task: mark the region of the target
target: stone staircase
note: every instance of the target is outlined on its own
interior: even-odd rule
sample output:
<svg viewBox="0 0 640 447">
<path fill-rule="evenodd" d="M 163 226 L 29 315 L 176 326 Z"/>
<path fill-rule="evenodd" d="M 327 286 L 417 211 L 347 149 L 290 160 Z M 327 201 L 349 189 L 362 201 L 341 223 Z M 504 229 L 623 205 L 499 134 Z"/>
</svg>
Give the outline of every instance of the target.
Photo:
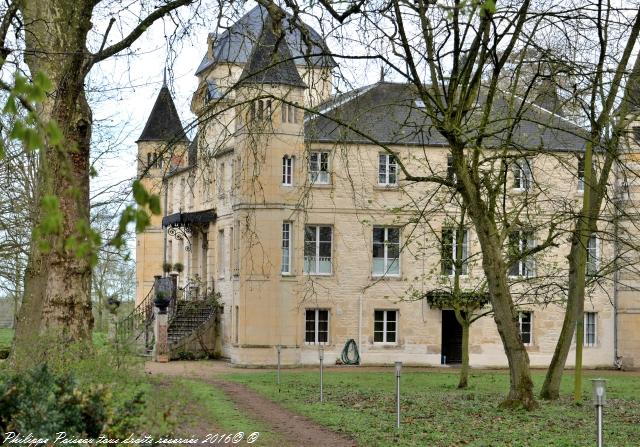
<svg viewBox="0 0 640 447">
<path fill-rule="evenodd" d="M 215 305 L 210 301 L 177 301 L 176 306 L 175 313 L 169 322 L 168 331 L 169 346 L 170 348 L 184 338 L 192 334 L 211 319 L 215 314 Z"/>
</svg>

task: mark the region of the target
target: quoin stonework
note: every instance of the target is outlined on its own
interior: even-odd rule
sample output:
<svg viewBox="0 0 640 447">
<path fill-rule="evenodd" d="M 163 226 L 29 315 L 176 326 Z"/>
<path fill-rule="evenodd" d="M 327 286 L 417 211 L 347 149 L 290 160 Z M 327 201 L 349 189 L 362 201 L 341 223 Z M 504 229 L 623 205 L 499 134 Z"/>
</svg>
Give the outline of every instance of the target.
<svg viewBox="0 0 640 447">
<path fill-rule="evenodd" d="M 274 365 L 277 345 L 281 346 L 283 364 L 317 364 L 319 344 L 324 345 L 326 362 L 337 359 L 348 339 L 355 340 L 363 364 L 389 364 L 399 360 L 412 365 L 456 364 L 461 358 L 461 329 L 451 310 L 431 308 L 424 297 L 431 291 L 449 291 L 457 275 L 464 290 L 483 291 L 484 281 L 478 238 L 469 224 L 459 227 L 460 211 L 454 192 L 437 184 L 407 182 L 398 162 L 424 176 L 451 177 L 446 140 L 431 126 L 411 85 L 383 81 L 336 95 L 332 77 L 337 67 L 321 37 L 311 29 L 306 37 L 284 19 L 282 36 L 265 9 L 259 5 L 222 33 L 209 35 L 206 53 L 196 72 L 200 85 L 193 95 L 191 110 L 197 118 L 197 130 L 189 140 L 166 84 L 162 87 L 138 142 L 138 176 L 148 189 L 161 196 L 163 216 L 153 216 L 151 227 L 137 236 L 137 303 L 142 303 L 153 288 L 154 276 L 173 273 L 186 300 L 215 297 L 220 304 L 218 333 L 221 355 L 238 365 Z M 521 212 L 522 225 L 505 238 L 505 250 L 520 252 L 546 239 L 549 217 L 581 206 L 584 181 L 582 128 L 540 103 L 527 103 L 509 170 L 503 207 Z M 589 367 L 640 366 L 640 282 L 630 268 L 637 256 L 624 242 L 633 232 L 633 222 L 615 217 L 610 213 L 589 242 L 588 273 L 590 280 L 585 299 L 584 366 Z M 533 367 L 548 366 L 562 325 L 569 247 L 568 236 L 538 254 L 518 259 L 510 268 L 518 325 Z M 507 360 L 488 306 L 486 315 L 470 327 L 470 362 L 472 366 L 506 366 Z M 637 185 L 617 174 L 610 189 L 621 210 L 639 200 Z M 638 162 L 640 150 L 628 141 L 627 164 Z M 499 130 L 486 152 L 501 139 Z"/>
</svg>

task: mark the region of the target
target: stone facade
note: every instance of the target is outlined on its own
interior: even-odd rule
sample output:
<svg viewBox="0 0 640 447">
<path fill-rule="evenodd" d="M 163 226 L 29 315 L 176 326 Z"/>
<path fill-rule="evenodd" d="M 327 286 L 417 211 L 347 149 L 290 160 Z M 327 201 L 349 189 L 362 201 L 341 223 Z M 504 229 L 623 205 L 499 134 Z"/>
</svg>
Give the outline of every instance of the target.
<svg viewBox="0 0 640 447">
<path fill-rule="evenodd" d="M 452 337 L 450 328 L 443 331 L 443 311 L 429 307 L 423 295 L 430 290 L 451 288 L 452 277 L 442 274 L 442 229 L 459 216 L 459 207 L 451 202 L 451 193 L 433 184 L 411 184 L 397 171 L 397 181 L 389 181 L 389 169 L 381 166 L 382 148 L 362 141 L 327 141 L 315 135 L 302 109 L 315 108 L 325 113 L 367 93 L 380 91 L 391 84 L 382 82 L 339 98 L 331 98 L 331 64 L 311 67 L 295 66 L 306 87 L 294 85 L 242 83 L 246 64 L 221 61 L 198 71 L 200 86 L 193 96 L 192 110 L 199 118 L 198 134 L 188 150 L 182 141 L 140 141 L 139 174 L 147 186 L 161 195 L 164 216 L 186 220 L 193 212 L 214 210 L 215 221 L 190 225 L 186 234 L 162 227 L 161 219 L 155 216 L 149 229 L 137 237 L 138 301 L 143 300 L 164 263 L 185 265 L 178 279 L 181 287 L 218 292 L 224 309 L 221 319 L 222 354 L 238 365 L 272 365 L 277 361 L 275 345 L 281 345 L 283 364 L 318 364 L 318 343 L 326 334 L 325 361 L 333 362 L 349 339 L 356 340 L 363 364 L 389 364 L 399 360 L 407 364 L 436 365 L 450 362 L 443 358 L 443 339 Z M 633 289 L 634 276 L 624 289 L 617 280 L 621 273 L 608 272 L 600 283 L 588 287 L 585 306 L 593 336 L 583 351 L 585 367 L 613 367 L 617 353 L 629 367 L 640 363 L 640 294 Z M 554 285 L 567 275 L 568 243 L 564 242 L 531 259 L 532 278 L 513 278 L 513 293 L 521 312 L 528 312 L 520 323 L 530 342 L 527 347 L 532 366 L 541 368 L 549 364 L 562 323 L 562 290 Z M 576 210 L 582 198 L 578 185 L 578 147 L 566 147 L 530 158 L 535 184 L 527 191 L 510 188 L 505 197 L 505 206 L 515 210 L 526 204 L 527 221 L 535 242 L 544 240 L 550 216 L 560 207 Z M 506 367 L 506 358 L 493 320 L 489 314 L 475 322 L 470 329 L 470 365 Z M 407 169 L 446 176 L 448 147 L 436 144 L 387 144 Z M 375 274 L 374 233 L 392 234 L 384 228 L 398 229 L 399 272 Z M 465 290 L 480 287 L 483 281 L 479 242 L 472 228 L 467 229 L 467 272 L 460 279 Z M 610 238 L 596 239 L 598 265 L 605 265 L 614 257 L 616 243 Z M 146 164 L 149 152 L 161 154 L 164 166 Z M 305 238 L 308 254 L 317 247 L 316 257 L 306 256 L 307 268 L 318 272 L 305 272 Z M 603 234 L 614 234 L 618 228 L 602 228 Z"/>
</svg>

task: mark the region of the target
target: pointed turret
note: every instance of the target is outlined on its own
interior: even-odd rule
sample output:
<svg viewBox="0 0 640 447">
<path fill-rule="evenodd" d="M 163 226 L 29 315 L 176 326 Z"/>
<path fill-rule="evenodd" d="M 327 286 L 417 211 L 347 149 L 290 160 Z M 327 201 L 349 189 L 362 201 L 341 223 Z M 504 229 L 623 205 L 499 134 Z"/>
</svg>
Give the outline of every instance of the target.
<svg viewBox="0 0 640 447">
<path fill-rule="evenodd" d="M 166 73 L 164 81 L 146 124 L 137 142 L 156 141 L 173 142 L 184 141 L 188 141 L 172 97 L 166 84 Z"/>
<path fill-rule="evenodd" d="M 270 15 L 266 21 L 240 78 L 240 82 L 247 84 L 260 84 L 283 85 L 302 88 L 307 88 L 301 77 L 292 58 L 291 52 L 284 36 L 285 35 L 277 36 L 274 30 L 273 24 Z"/>
</svg>

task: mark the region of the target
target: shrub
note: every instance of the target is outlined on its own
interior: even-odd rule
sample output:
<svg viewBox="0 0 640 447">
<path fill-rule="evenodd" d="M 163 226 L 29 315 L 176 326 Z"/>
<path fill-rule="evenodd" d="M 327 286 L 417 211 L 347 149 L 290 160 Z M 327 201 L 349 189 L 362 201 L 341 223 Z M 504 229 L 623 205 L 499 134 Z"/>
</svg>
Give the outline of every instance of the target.
<svg viewBox="0 0 640 447">
<path fill-rule="evenodd" d="M 144 410 L 144 391 L 135 392 L 123 399 L 114 399 L 108 387 L 100 384 L 89 384 L 83 387 L 72 373 L 55 373 L 47 365 L 43 364 L 32 369 L 16 373 L 0 375 L 0 445 L 4 442 L 3 434 L 11 431 L 32 434 L 36 437 L 50 437 L 61 431 L 66 432 L 68 437 L 96 437 L 103 433 L 113 437 L 125 436 L 137 427 L 140 417 Z"/>
<path fill-rule="evenodd" d="M 34 368 L 24 373 L 16 373 L 0 380 L 0 437 L 8 431 L 27 432 L 39 437 L 46 437 L 61 431 L 77 436 L 99 436 L 108 419 L 108 391 L 103 387 L 98 385 L 86 390 L 80 390 L 76 381 L 71 375 L 54 375 L 45 364 Z"/>
</svg>

